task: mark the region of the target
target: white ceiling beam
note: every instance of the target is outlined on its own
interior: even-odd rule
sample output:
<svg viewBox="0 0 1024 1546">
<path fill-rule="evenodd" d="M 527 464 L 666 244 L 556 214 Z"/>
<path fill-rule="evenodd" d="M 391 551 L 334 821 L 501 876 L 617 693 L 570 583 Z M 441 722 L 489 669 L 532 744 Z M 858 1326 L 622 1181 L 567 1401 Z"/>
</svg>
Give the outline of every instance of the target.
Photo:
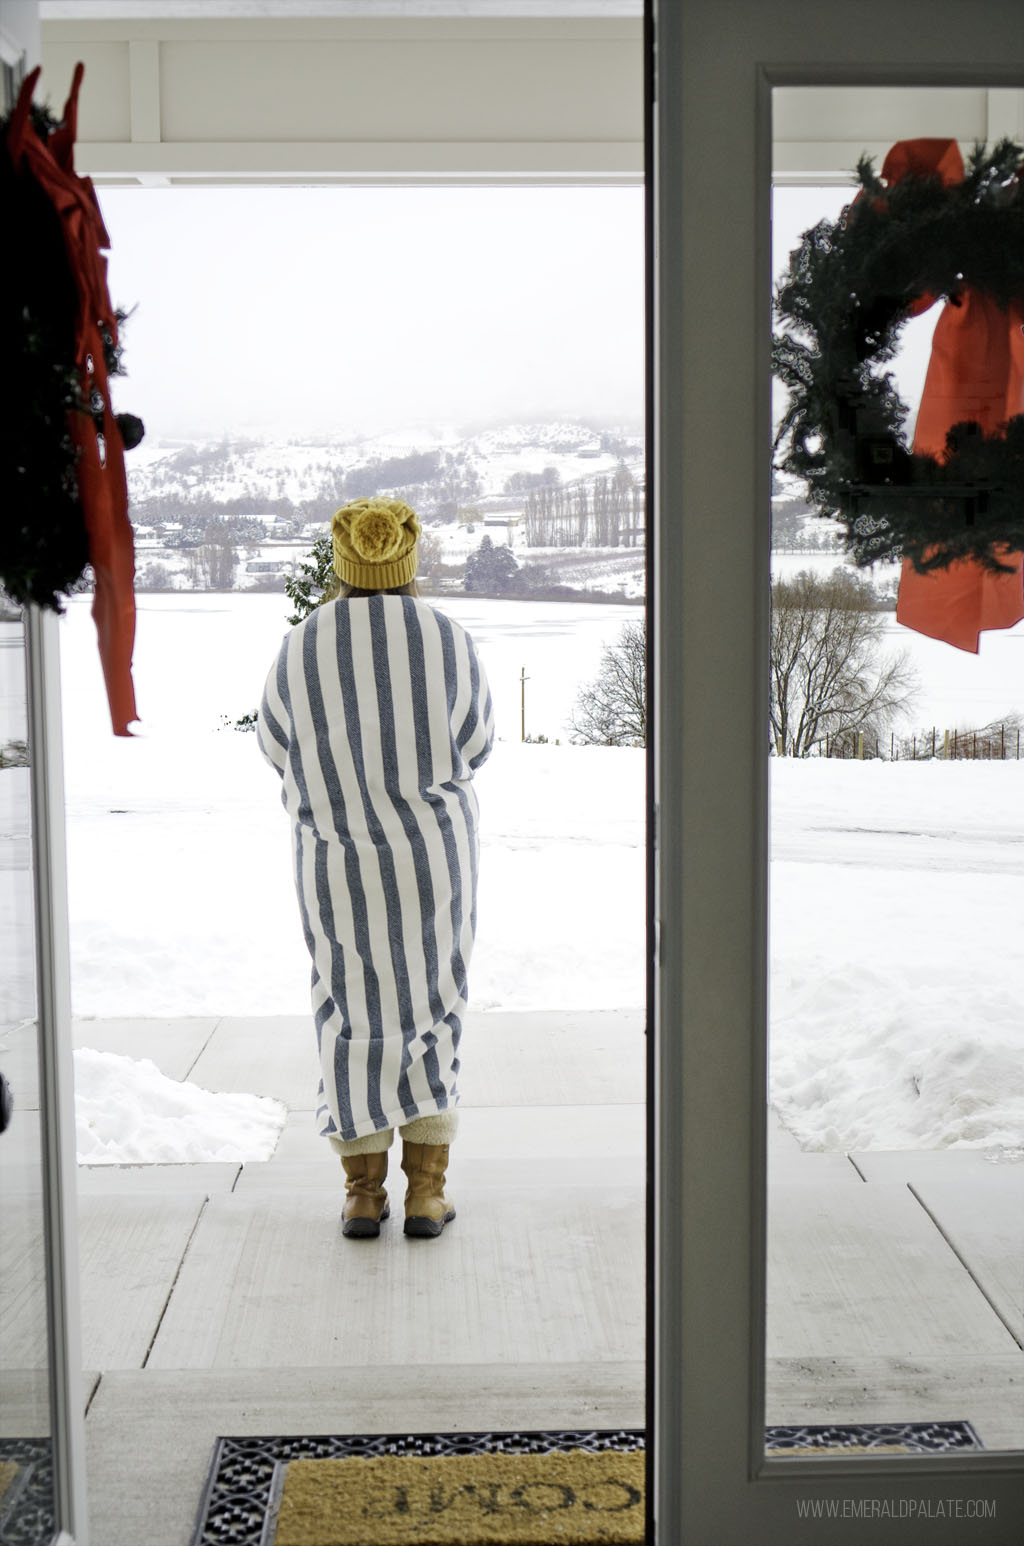
<svg viewBox="0 0 1024 1546">
<path fill-rule="evenodd" d="M 158 42 L 154 40 L 135 40 L 128 43 L 130 114 L 130 136 L 133 143 L 159 144 L 161 137 L 160 55 Z"/>
<path fill-rule="evenodd" d="M 77 59 L 85 63 L 76 158 L 80 168 L 101 182 L 352 181 L 639 183 L 643 172 L 642 26 L 626 20 L 432 20 L 294 20 L 50 21 L 43 28 L 44 87 L 59 105 Z"/>
<path fill-rule="evenodd" d="M 576 184 L 635 185 L 643 180 L 643 147 L 634 142 L 583 144 L 576 142 L 441 142 L 265 143 L 213 142 L 179 145 L 80 141 L 76 147 L 76 163 L 99 183 L 137 181 L 142 186 L 246 182 L 354 183 L 373 184 L 428 182 L 436 184 Z"/>
</svg>

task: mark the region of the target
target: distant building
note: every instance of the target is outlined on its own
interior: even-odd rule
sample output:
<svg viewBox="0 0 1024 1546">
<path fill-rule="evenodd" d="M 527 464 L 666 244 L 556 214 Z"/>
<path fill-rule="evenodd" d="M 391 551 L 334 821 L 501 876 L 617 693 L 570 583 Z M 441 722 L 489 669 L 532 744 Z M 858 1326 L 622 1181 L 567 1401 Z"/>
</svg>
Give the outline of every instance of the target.
<svg viewBox="0 0 1024 1546">
<path fill-rule="evenodd" d="M 506 535 L 505 539 L 508 546 L 512 547 L 516 531 L 523 527 L 524 517 L 522 513 L 496 513 L 483 515 L 482 524 L 486 530 L 502 528 Z"/>
<path fill-rule="evenodd" d="M 263 575 L 290 575 L 294 572 L 295 564 L 287 560 L 250 560 L 245 567 L 246 574 Z"/>
</svg>

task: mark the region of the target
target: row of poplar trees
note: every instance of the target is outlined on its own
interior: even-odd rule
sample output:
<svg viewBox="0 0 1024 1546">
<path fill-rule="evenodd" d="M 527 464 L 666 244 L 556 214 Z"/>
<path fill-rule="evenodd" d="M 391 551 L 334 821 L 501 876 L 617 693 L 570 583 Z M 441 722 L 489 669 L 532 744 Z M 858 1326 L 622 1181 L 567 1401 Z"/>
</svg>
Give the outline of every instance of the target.
<svg viewBox="0 0 1024 1546">
<path fill-rule="evenodd" d="M 533 547 L 631 547 L 644 545 L 645 489 L 625 464 L 620 464 L 612 474 L 566 484 L 548 485 L 531 490 L 526 497 L 524 511 L 527 545 Z"/>
</svg>

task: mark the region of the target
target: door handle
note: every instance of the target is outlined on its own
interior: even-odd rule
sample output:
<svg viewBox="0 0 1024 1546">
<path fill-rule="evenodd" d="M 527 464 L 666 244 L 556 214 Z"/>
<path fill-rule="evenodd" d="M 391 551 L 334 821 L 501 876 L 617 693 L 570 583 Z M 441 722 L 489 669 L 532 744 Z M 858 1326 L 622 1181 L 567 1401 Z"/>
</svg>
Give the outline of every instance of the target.
<svg viewBox="0 0 1024 1546">
<path fill-rule="evenodd" d="M 4 1075 L 0 1072 L 0 1133 L 4 1132 L 9 1127 L 13 1117 L 14 1107 L 14 1099 L 9 1082 Z"/>
</svg>

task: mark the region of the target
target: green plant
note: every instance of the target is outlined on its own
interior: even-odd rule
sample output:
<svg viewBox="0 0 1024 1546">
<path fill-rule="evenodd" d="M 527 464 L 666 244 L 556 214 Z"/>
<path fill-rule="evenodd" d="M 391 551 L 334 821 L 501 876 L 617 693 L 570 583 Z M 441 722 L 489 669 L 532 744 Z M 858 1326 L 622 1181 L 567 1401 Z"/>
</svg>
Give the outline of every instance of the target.
<svg viewBox="0 0 1024 1546">
<path fill-rule="evenodd" d="M 308 558 L 300 564 L 298 574 L 285 579 L 285 592 L 295 607 L 295 613 L 287 620 L 294 626 L 301 622 L 314 611 L 321 601 L 328 585 L 334 578 L 332 537 L 328 532 L 316 539 Z"/>
</svg>

